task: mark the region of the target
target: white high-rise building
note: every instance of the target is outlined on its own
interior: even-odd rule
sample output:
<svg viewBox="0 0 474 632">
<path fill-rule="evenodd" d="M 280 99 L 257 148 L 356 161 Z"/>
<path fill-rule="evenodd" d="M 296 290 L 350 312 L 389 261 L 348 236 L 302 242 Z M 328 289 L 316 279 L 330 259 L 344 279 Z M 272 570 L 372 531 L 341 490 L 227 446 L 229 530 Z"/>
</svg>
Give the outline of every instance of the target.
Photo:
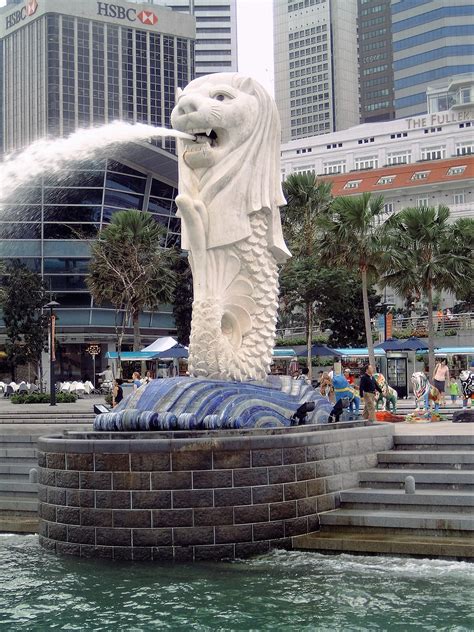
<svg viewBox="0 0 474 632">
<path fill-rule="evenodd" d="M 358 65 L 357 40 L 357 0 L 274 0 L 275 97 L 281 118 L 283 142 L 349 128 L 359 123 Z"/>
<path fill-rule="evenodd" d="M 151 4 L 163 5 L 175 11 L 189 13 L 196 18 L 195 73 L 196 77 L 215 72 L 236 72 L 238 67 L 237 54 L 237 27 L 236 0 L 147 0 Z"/>
</svg>

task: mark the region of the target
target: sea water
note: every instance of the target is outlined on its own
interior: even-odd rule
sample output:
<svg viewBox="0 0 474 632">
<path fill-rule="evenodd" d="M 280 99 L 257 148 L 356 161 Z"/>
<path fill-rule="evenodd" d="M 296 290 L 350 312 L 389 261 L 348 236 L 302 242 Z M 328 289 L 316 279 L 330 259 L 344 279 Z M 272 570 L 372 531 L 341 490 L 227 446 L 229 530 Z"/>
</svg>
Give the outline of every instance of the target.
<svg viewBox="0 0 474 632">
<path fill-rule="evenodd" d="M 218 563 L 170 564 L 101 561 L 56 556 L 39 548 L 37 536 L 4 535 L 0 540 L 0 629 L 11 632 L 22 631 L 40 632 L 54 630 L 80 631 L 145 632 L 160 630 L 185 631 L 373 631 L 401 631 L 465 632 L 474 630 L 473 612 L 474 588 L 472 565 L 464 562 L 388 557 L 351 556 L 346 554 L 326 556 L 314 553 L 276 551 L 262 557 L 239 561 Z"/>
</svg>

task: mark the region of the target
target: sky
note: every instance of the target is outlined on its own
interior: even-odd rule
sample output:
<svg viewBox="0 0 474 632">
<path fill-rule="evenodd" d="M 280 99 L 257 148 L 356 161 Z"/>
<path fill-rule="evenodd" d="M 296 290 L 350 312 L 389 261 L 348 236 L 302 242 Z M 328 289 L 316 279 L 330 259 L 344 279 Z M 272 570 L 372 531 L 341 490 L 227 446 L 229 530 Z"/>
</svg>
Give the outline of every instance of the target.
<svg viewBox="0 0 474 632">
<path fill-rule="evenodd" d="M 237 0 L 238 42 L 239 72 L 246 74 L 258 80 L 273 95 L 273 39 L 272 0 Z M 0 0 L 0 6 L 4 6 L 7 0 Z"/>
</svg>

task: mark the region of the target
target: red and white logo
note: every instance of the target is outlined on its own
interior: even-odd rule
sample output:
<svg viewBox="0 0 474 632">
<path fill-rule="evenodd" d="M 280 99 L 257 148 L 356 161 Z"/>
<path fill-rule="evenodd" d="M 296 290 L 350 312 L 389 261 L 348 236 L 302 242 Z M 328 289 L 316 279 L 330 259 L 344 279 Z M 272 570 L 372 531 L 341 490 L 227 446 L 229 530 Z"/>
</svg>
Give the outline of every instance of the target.
<svg viewBox="0 0 474 632">
<path fill-rule="evenodd" d="M 38 3 L 37 0 L 28 0 L 26 7 L 26 15 L 29 16 L 34 15 L 38 7 Z"/>
<path fill-rule="evenodd" d="M 154 13 L 150 11 L 142 10 L 137 16 L 137 17 L 143 24 L 148 25 L 154 25 L 158 22 L 158 18 Z"/>
</svg>

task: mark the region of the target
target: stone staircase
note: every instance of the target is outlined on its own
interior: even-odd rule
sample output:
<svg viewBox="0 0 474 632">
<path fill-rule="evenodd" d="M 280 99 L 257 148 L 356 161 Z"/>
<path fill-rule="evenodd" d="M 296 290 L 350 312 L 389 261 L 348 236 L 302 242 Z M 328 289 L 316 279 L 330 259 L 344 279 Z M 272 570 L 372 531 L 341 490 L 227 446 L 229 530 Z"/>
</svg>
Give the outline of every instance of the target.
<svg viewBox="0 0 474 632">
<path fill-rule="evenodd" d="M 38 523 L 37 512 L 38 508 L 37 491 L 37 483 L 30 480 L 30 471 L 37 468 L 37 455 L 36 444 L 39 437 L 43 435 L 60 431 L 65 428 L 84 429 L 88 428 L 93 421 L 94 415 L 90 413 L 53 412 L 37 412 L 27 413 L 0 413 L 0 532 L 36 532 Z"/>
<path fill-rule="evenodd" d="M 394 450 L 378 454 L 378 467 L 360 471 L 359 476 L 359 488 L 340 491 L 340 508 L 320 514 L 320 532 L 293 538 L 294 547 L 298 549 L 360 553 L 379 553 L 461 558 L 465 559 L 474 558 L 474 434 L 460 436 L 452 435 L 394 436 Z M 409 475 L 415 479 L 415 494 L 405 494 L 405 479 Z"/>
</svg>

